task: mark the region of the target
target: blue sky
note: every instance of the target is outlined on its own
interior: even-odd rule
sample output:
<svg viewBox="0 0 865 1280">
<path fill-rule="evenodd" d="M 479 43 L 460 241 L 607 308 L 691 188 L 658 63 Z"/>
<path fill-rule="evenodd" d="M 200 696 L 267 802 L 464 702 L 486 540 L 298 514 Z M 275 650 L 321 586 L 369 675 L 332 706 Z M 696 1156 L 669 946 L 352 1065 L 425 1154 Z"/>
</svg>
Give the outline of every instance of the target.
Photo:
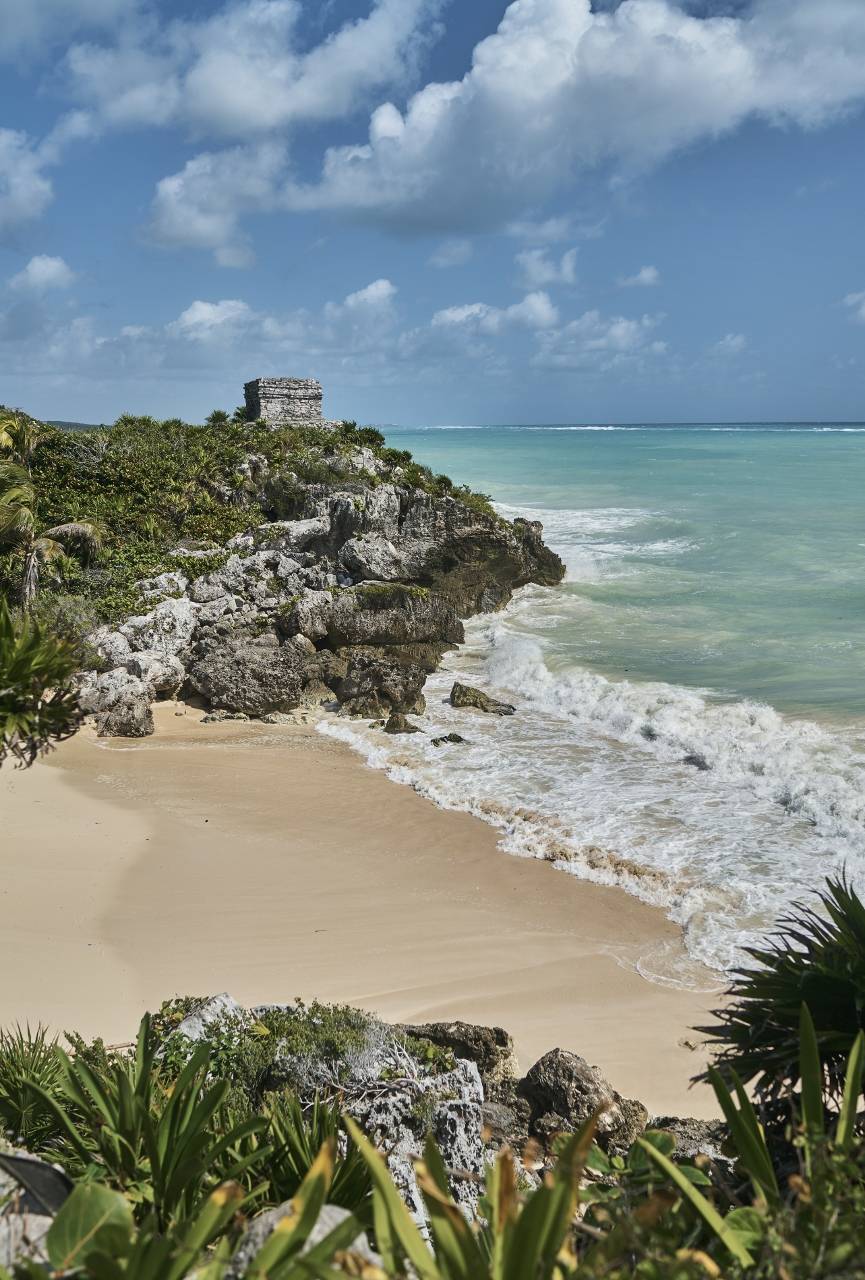
<svg viewBox="0 0 865 1280">
<path fill-rule="evenodd" d="M 215 406 L 235 406 L 244 380 L 262 374 L 317 376 L 324 382 L 328 414 L 395 423 L 865 418 L 865 257 L 862 230 L 865 81 L 865 0 L 440 0 L 26 0 L 0 0 L 0 400 L 44 416 L 106 422 L 125 410 L 199 419 Z"/>
</svg>

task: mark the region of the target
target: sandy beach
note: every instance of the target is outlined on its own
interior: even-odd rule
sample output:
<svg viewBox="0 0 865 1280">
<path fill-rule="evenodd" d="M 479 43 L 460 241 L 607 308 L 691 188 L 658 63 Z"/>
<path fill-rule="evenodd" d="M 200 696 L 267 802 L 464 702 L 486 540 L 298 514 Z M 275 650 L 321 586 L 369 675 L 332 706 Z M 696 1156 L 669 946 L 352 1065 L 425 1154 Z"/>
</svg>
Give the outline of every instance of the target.
<svg viewBox="0 0 865 1280">
<path fill-rule="evenodd" d="M 497 847 L 496 831 L 469 815 L 445 811 L 365 766 L 349 749 L 304 725 L 198 724 L 199 711 L 176 717 L 173 703 L 160 705 L 156 737 L 141 741 L 97 740 L 88 729 L 27 772 L 5 768 L 0 776 L 2 895 L 0 1024 L 41 1022 L 118 1042 L 131 1038 L 141 1013 L 172 994 L 229 991 L 244 1004 L 301 997 L 355 1003 L 394 1021 L 457 1018 L 503 1025 L 513 1033 L 524 1068 L 555 1045 L 575 1051 L 599 1065 L 619 1091 L 642 1099 L 654 1114 L 714 1115 L 710 1091 L 687 1086 L 702 1060 L 691 1026 L 704 1020 L 713 993 L 686 991 L 646 982 L 634 965 L 653 950 L 680 948 L 679 931 L 658 912 L 617 891 L 580 882 L 539 861 L 509 857 Z"/>
</svg>

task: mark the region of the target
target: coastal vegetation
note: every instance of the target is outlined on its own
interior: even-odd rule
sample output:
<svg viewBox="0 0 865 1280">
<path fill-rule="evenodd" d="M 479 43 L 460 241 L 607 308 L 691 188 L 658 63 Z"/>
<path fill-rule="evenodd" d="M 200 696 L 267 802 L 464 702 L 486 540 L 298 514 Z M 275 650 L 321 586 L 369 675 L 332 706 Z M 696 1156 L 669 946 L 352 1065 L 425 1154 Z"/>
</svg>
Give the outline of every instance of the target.
<svg viewBox="0 0 865 1280">
<path fill-rule="evenodd" d="M 857 1036 L 865 1030 L 865 904 L 845 877 L 830 878 L 814 905 L 800 905 L 781 921 L 766 945 L 746 950 L 753 964 L 735 971 L 727 1002 L 715 1012 L 717 1023 L 701 1029 L 712 1038 L 719 1065 L 736 1071 L 744 1082 L 750 1082 L 764 1104 L 777 1103 L 800 1083 L 799 1040 L 800 1010 L 804 1004 L 810 1010 L 829 1096 L 837 1100 L 843 1092 L 847 1060 Z"/>
<path fill-rule="evenodd" d="M 80 654 L 76 646 L 57 636 L 38 620 L 26 615 L 15 617 L 5 601 L 0 598 L 0 764 L 9 756 L 21 765 L 31 765 L 38 756 L 74 733 L 81 721 L 75 676 L 80 663 Z"/>
<path fill-rule="evenodd" d="M 0 409 L 0 592 L 33 607 L 41 569 L 50 571 L 40 585 L 53 596 L 71 596 L 87 604 L 96 621 L 115 622 L 141 604 L 136 582 L 165 570 L 183 568 L 182 555 L 168 558 L 181 541 L 193 550 L 218 549 L 232 537 L 270 518 L 289 518 L 305 485 L 344 482 L 346 457 L 365 449 L 374 468 L 362 476 L 371 488 L 395 476 L 400 483 L 436 496 L 451 495 L 467 506 L 494 516 L 489 500 L 416 463 L 407 452 L 385 448 L 383 433 L 348 421 L 329 428 L 310 424 L 276 429 L 216 410 L 203 425 L 124 414 L 110 427 L 71 432 L 36 422 L 24 413 Z M 251 473 L 250 460 L 273 471 L 266 493 L 261 493 Z"/>
<path fill-rule="evenodd" d="M 71 1036 L 68 1053 L 42 1031 L 8 1031 L 0 1037 L 0 1125 L 9 1140 L 49 1165 L 0 1154 L 0 1173 L 41 1204 L 46 1229 L 39 1248 L 13 1266 L 15 1280 L 42 1276 L 140 1280 L 168 1278 L 330 1280 L 346 1275 L 382 1280 L 601 1280 L 687 1280 L 722 1276 L 737 1280 L 848 1280 L 865 1275 L 860 1227 L 865 1213 L 865 1144 L 861 1111 L 865 1032 L 845 1033 L 846 1052 L 820 1033 L 819 982 L 827 928 L 821 915 L 803 911 L 797 918 L 801 973 L 816 982 L 796 1013 L 796 1066 L 769 1053 L 763 1063 L 763 1092 L 753 1102 L 723 1052 L 708 1075 L 726 1122 L 722 1146 L 682 1155 L 673 1129 L 648 1126 L 625 1149 L 610 1147 L 601 1104 L 580 1124 L 551 1136 L 549 1147 L 491 1145 L 480 1175 L 450 1166 L 435 1136 L 435 1107 L 415 1110 L 412 1174 L 418 1197 L 413 1203 L 394 1159 L 396 1135 L 374 1135 L 367 1103 L 395 1097 L 408 1080 L 434 1082 L 455 1098 L 455 1056 L 417 1029 L 388 1028 L 367 1014 L 342 1006 L 297 1003 L 244 1012 L 226 997 L 173 999 L 142 1020 L 135 1046 L 115 1048 Z M 838 881 L 827 890 L 835 933 L 858 927 L 859 906 Z M 457 1023 L 462 1045 L 488 1072 L 491 1036 Z M 780 1105 L 762 1109 L 761 1095 Z M 0 1207 L 0 1234 L 9 1217 Z"/>
</svg>

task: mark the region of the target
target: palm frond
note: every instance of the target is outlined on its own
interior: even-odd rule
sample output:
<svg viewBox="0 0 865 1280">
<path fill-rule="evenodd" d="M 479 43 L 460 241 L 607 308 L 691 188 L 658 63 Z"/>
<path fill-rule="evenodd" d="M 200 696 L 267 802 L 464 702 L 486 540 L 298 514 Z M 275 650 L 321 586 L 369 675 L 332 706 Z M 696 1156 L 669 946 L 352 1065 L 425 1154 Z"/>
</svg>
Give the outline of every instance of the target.
<svg viewBox="0 0 865 1280">
<path fill-rule="evenodd" d="M 61 524 L 45 530 L 42 536 L 60 543 L 68 543 L 81 553 L 86 562 L 93 559 L 102 547 L 105 535 L 102 526 L 93 521 L 74 521 Z"/>
<path fill-rule="evenodd" d="M 734 971 L 726 1005 L 713 1011 L 717 1023 L 700 1029 L 711 1037 L 719 1066 L 733 1068 L 744 1081 L 754 1080 L 758 1097 L 775 1102 L 800 1082 L 799 1049 L 801 1008 L 805 1005 L 812 1019 L 830 1097 L 841 1097 L 846 1061 L 858 1033 L 865 1029 L 865 905 L 844 875 L 830 879 L 814 905 L 802 904 L 793 909 L 764 946 L 748 949 L 753 966 Z"/>
</svg>

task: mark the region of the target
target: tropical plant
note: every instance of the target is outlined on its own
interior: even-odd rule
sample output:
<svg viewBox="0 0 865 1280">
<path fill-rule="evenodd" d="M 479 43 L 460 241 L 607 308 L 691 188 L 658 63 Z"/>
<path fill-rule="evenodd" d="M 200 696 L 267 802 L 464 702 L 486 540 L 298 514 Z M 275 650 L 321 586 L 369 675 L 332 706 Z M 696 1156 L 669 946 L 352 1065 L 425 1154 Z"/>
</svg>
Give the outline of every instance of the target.
<svg viewBox="0 0 865 1280">
<path fill-rule="evenodd" d="M 12 1140 L 31 1150 L 41 1149 L 56 1132 L 53 1116 L 45 1110 L 41 1097 L 36 1094 L 32 1086 L 37 1085 L 42 1092 L 54 1097 L 60 1086 L 62 1067 L 56 1040 L 41 1025 L 33 1031 L 19 1027 L 0 1031 L 0 1129 Z"/>
<path fill-rule="evenodd" d="M 43 436 L 45 428 L 41 423 L 20 411 L 4 411 L 0 417 L 0 453 L 7 453 L 10 459 L 29 472 L 33 455 Z"/>
<path fill-rule="evenodd" d="M 40 622 L 28 617 L 14 617 L 5 601 L 0 598 L 0 765 L 10 755 L 22 765 L 31 765 L 38 755 L 75 733 L 81 718 L 74 682 L 77 659 L 75 646 L 51 635 Z"/>
<path fill-rule="evenodd" d="M 205 420 L 205 425 L 209 427 L 220 427 L 227 426 L 231 421 L 230 415 L 225 410 L 219 409 L 214 409 Z"/>
<path fill-rule="evenodd" d="M 316 1097 L 312 1105 L 304 1109 L 295 1094 L 284 1094 L 269 1103 L 265 1112 L 268 1122 L 267 1139 L 273 1151 L 267 1165 L 270 1198 L 278 1202 L 289 1200 L 293 1197 L 313 1166 L 320 1150 L 331 1142 L 336 1153 L 329 1192 L 329 1202 L 346 1209 L 364 1225 L 370 1225 L 372 1185 L 369 1170 L 355 1143 L 348 1134 L 338 1108 Z"/>
<path fill-rule="evenodd" d="M 40 529 L 36 509 L 36 491 L 29 471 L 16 462 L 0 462 L 0 546 L 11 550 L 21 561 L 20 596 L 22 607 L 29 611 L 39 591 L 41 571 L 52 566 L 58 570 L 71 552 L 79 556 L 86 567 L 95 557 L 102 543 L 102 529 L 93 521 L 71 521 Z"/>
<path fill-rule="evenodd" d="M 796 1276 L 806 1280 L 826 1275 L 863 1275 L 862 1269 L 847 1269 L 861 1257 L 862 1242 L 861 1225 L 865 1211 L 865 1151 L 857 1134 L 865 1057 L 865 1033 L 858 1031 L 843 1069 L 843 1085 L 836 1096 L 840 1105 L 831 1125 L 826 1124 L 826 1064 L 821 1059 L 818 1036 L 807 1004 L 800 1005 L 798 1078 L 801 1086 L 798 1106 L 791 1104 L 790 1136 L 798 1159 L 798 1171 L 789 1178 L 786 1194 L 758 1116 L 736 1072 L 730 1071 L 731 1089 L 715 1066 L 708 1073 L 727 1122 L 740 1166 L 750 1179 L 754 1194 L 754 1207 L 732 1211 L 726 1219 L 741 1231 L 750 1250 L 763 1256 L 756 1262 L 762 1274 Z"/>
<path fill-rule="evenodd" d="M 176 1080 L 162 1076 L 146 1014 L 141 1023 L 133 1057 L 117 1056 L 99 1073 L 81 1057 L 71 1058 L 58 1048 L 62 1071 L 62 1090 L 50 1092 L 34 1081 L 31 1091 L 54 1120 L 58 1136 L 56 1149 L 68 1171 L 85 1178 L 103 1180 L 124 1193 L 140 1217 L 152 1212 L 160 1229 L 173 1222 L 186 1222 L 198 1209 L 206 1193 L 217 1181 L 240 1179 L 251 1165 L 270 1155 L 269 1148 L 258 1148 L 225 1164 L 223 1155 L 242 1145 L 245 1137 L 265 1131 L 267 1121 L 251 1116 L 218 1136 L 213 1121 L 231 1088 L 227 1081 L 208 1082 L 209 1052 L 206 1045 L 194 1052 Z"/>
<path fill-rule="evenodd" d="M 805 1003 L 815 1026 L 820 1057 L 825 1069 L 829 1096 L 837 1101 L 843 1087 L 846 1060 L 859 1032 L 865 1030 L 865 905 L 845 877 L 831 878 L 818 894 L 818 909 L 802 904 L 785 917 L 766 946 L 748 949 L 755 967 L 739 968 L 734 974 L 726 1003 L 713 1012 L 718 1022 L 702 1029 L 716 1047 L 717 1066 L 734 1070 L 745 1083 L 751 1082 L 758 1098 L 774 1105 L 795 1086 L 799 1078 L 800 1008 Z"/>
</svg>

